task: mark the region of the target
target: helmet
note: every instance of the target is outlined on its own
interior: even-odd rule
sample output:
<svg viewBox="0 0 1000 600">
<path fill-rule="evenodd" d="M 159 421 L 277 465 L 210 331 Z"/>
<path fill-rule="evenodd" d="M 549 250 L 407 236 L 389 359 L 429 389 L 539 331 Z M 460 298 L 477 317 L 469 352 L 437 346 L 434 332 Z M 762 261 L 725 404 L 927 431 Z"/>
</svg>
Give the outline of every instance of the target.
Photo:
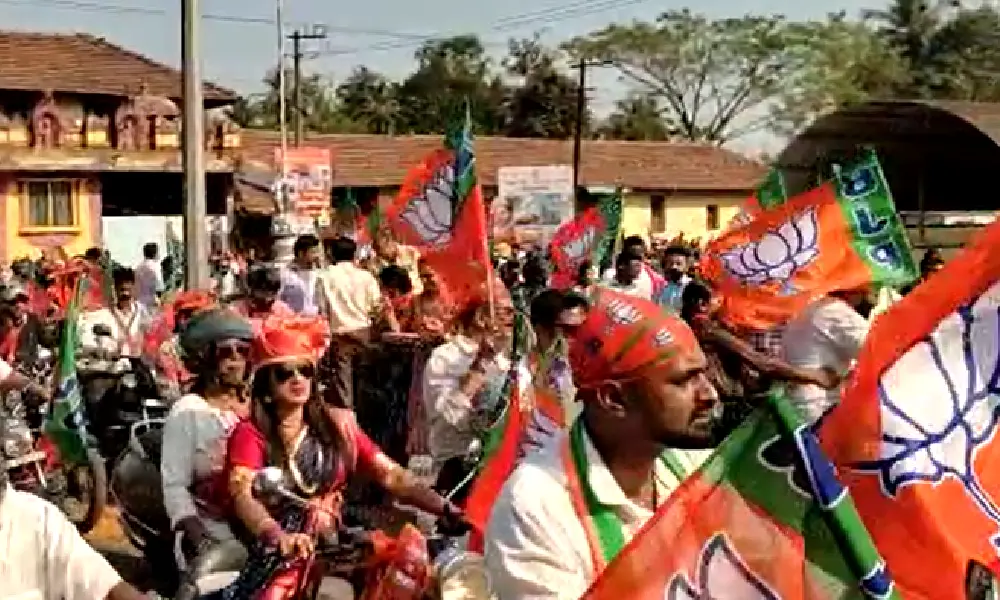
<svg viewBox="0 0 1000 600">
<path fill-rule="evenodd" d="M 226 340 L 239 340 L 249 342 L 253 340 L 253 332 L 250 322 L 239 314 L 224 308 L 213 308 L 195 314 L 181 333 L 179 339 L 179 344 L 185 359 L 191 361 L 197 361 L 211 345 Z"/>
</svg>

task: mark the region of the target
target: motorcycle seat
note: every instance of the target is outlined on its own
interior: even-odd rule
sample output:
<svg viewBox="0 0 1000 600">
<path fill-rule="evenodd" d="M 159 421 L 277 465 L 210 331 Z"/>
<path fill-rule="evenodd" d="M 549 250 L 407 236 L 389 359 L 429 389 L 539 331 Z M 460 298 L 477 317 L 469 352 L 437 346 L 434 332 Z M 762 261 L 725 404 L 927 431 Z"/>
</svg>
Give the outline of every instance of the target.
<svg viewBox="0 0 1000 600">
<path fill-rule="evenodd" d="M 155 428 L 140 434 L 137 438 L 142 449 L 147 459 L 157 465 L 161 463 L 162 449 L 162 428 Z"/>
</svg>

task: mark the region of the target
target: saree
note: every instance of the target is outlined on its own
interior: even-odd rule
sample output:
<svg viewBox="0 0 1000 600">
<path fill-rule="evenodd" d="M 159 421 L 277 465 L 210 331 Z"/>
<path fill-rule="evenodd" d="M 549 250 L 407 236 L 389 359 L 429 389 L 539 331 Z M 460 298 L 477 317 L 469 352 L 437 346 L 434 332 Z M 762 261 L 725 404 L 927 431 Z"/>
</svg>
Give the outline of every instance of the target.
<svg viewBox="0 0 1000 600">
<path fill-rule="evenodd" d="M 303 507 L 288 500 L 279 498 L 268 498 L 264 500 L 268 510 L 286 533 L 316 534 L 337 527 L 332 515 L 338 515 L 342 505 L 342 491 L 348 472 L 353 470 L 350 446 L 339 456 L 323 446 L 319 439 L 306 429 L 287 465 L 281 465 L 285 476 L 284 485 L 298 495 L 310 501 L 310 507 Z M 259 538 L 250 545 L 246 565 L 236 580 L 221 592 L 222 600 L 284 600 L 299 597 L 318 576 L 313 558 L 290 560 L 283 559 L 275 546 Z M 244 421 L 236 426 L 229 442 L 228 468 L 243 467 L 258 470 L 275 463 L 268 450 L 265 436 L 249 421 Z"/>
</svg>

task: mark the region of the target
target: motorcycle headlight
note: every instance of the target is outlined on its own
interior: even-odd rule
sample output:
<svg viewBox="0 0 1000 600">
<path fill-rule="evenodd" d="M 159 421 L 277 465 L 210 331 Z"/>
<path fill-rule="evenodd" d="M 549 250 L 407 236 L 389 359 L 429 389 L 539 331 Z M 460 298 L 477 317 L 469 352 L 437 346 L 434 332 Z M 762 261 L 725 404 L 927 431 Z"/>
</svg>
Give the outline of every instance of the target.
<svg viewBox="0 0 1000 600">
<path fill-rule="evenodd" d="M 21 454 L 21 444 L 18 439 L 9 438 L 5 438 L 2 443 L 3 452 L 6 457 L 11 459 L 18 458 Z"/>
<path fill-rule="evenodd" d="M 466 552 L 451 553 L 441 561 L 436 561 L 437 567 L 440 596 L 441 600 L 466 600 L 494 598 L 491 582 L 482 557 L 478 554 Z"/>
<path fill-rule="evenodd" d="M 129 389 L 135 389 L 138 384 L 137 376 L 133 373 L 127 373 L 122 378 L 122 382 L 123 386 Z"/>
</svg>

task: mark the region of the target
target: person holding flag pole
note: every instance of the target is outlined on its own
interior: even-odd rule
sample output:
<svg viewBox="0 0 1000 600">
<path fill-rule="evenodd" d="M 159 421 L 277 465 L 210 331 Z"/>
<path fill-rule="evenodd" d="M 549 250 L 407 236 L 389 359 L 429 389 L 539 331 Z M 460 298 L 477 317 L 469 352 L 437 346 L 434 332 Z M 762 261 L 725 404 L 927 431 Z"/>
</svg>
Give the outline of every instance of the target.
<svg viewBox="0 0 1000 600">
<path fill-rule="evenodd" d="M 692 332 L 682 320 L 665 312 L 651 302 L 605 289 L 598 289 L 587 318 L 575 333 L 569 357 L 583 412 L 567 433 L 554 436 L 539 451 L 527 455 L 509 478 L 492 510 L 485 534 L 484 557 L 499 598 L 579 598 L 680 483 L 708 454 L 714 439 L 714 425 L 721 413 L 718 395 L 706 375 L 707 361 Z"/>
</svg>

